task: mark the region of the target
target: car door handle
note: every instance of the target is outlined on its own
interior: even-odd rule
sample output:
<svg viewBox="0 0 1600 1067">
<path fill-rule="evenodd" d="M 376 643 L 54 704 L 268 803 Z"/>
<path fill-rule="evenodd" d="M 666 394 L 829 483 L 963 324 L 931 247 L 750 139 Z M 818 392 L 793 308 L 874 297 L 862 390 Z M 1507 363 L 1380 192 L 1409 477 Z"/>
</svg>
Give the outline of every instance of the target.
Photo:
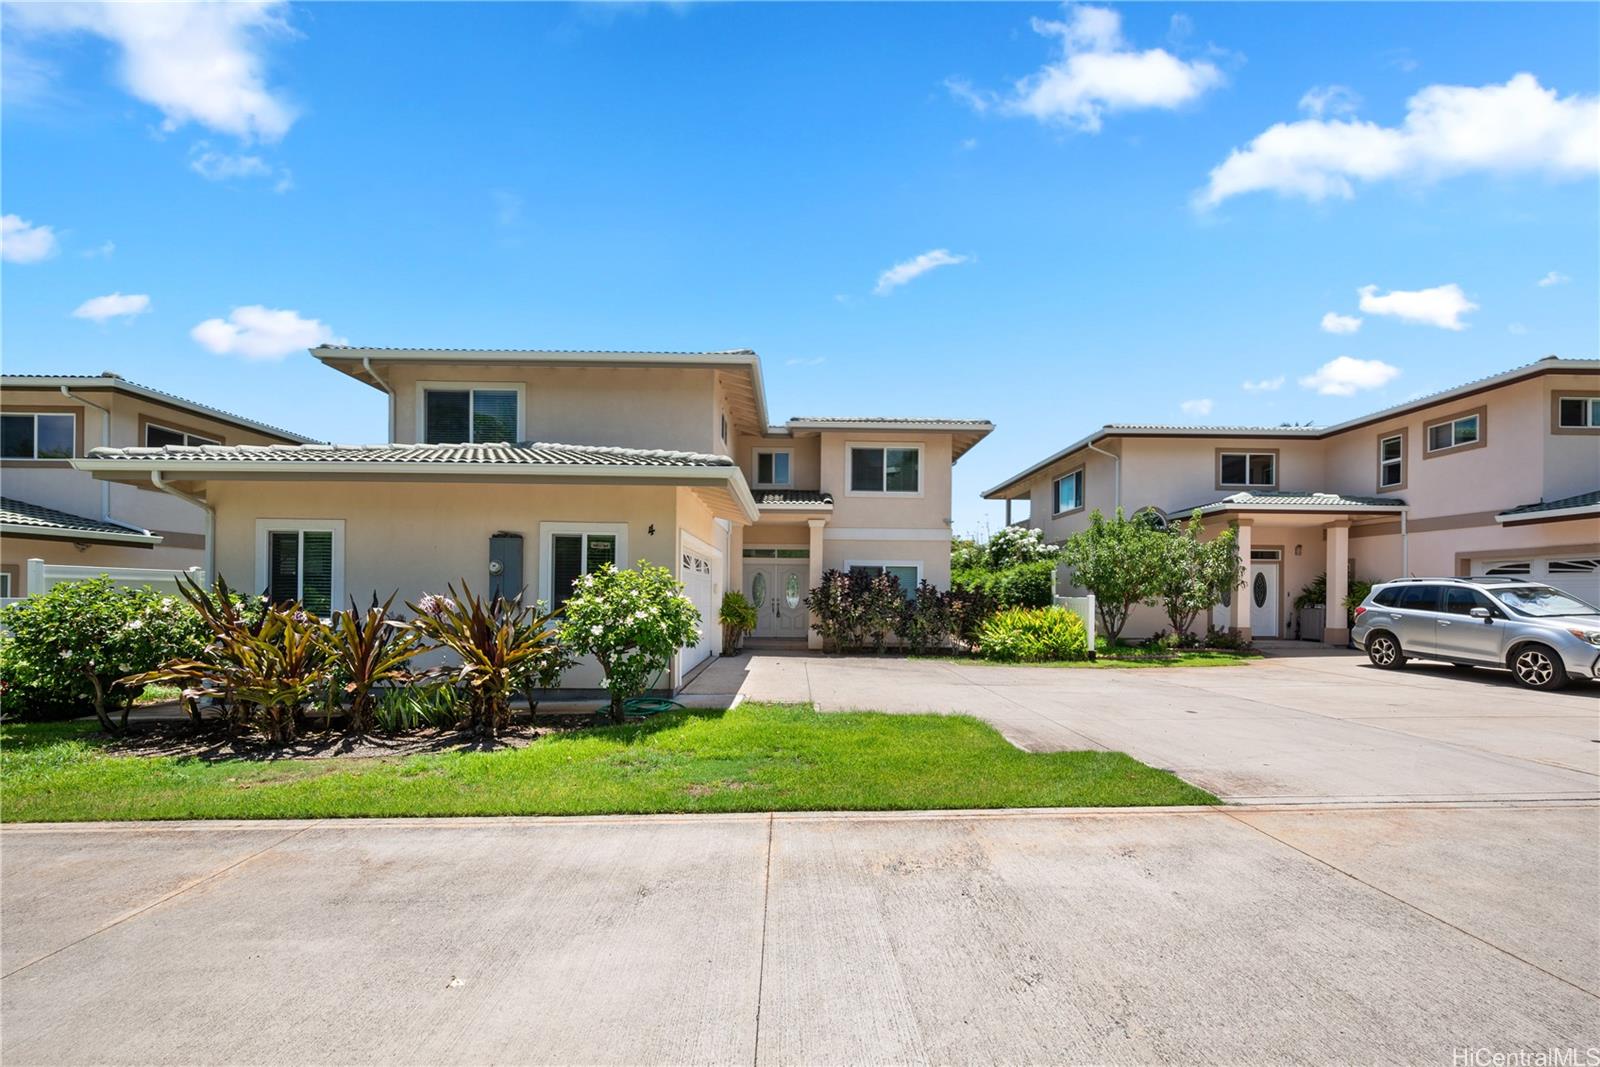
<svg viewBox="0 0 1600 1067">
<path fill-rule="evenodd" d="M 1451 625 L 1451 621 L 1445 620 L 1438 620 L 1439 626 L 1447 626 Z"/>
<path fill-rule="evenodd" d="M 1403 615 L 1397 614 L 1392 614 L 1389 616 L 1392 621 L 1401 621 Z"/>
</svg>

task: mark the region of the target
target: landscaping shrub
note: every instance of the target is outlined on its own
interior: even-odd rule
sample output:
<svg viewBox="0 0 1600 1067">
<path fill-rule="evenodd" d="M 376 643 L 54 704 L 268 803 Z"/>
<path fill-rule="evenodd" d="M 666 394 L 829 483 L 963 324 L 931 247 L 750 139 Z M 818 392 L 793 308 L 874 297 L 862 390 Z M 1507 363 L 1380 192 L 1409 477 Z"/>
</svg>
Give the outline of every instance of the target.
<svg viewBox="0 0 1600 1067">
<path fill-rule="evenodd" d="M 909 652 L 917 654 L 944 648 L 955 634 L 957 621 L 952 594 L 940 591 L 924 579 L 919 584 L 914 598 L 903 603 L 895 631 Z"/>
<path fill-rule="evenodd" d="M 379 731 L 392 735 L 423 727 L 431 727 L 443 730 L 455 727 L 460 722 L 461 702 L 454 686 L 446 682 L 427 684 L 397 685 L 384 689 L 378 694 L 373 707 L 374 722 Z"/>
<path fill-rule="evenodd" d="M 1088 658 L 1087 628 L 1075 613 L 1060 607 L 1012 608 L 997 612 L 981 626 L 978 637 L 980 653 L 984 658 L 1001 662 L 1044 662 Z"/>
<path fill-rule="evenodd" d="M 976 644 L 979 627 L 1000 608 L 993 596 L 984 590 L 953 585 L 946 595 L 952 622 L 952 631 L 959 640 L 971 646 Z"/>
<path fill-rule="evenodd" d="M 1056 563 L 1052 560 L 1036 560 L 1011 565 L 1002 569 L 970 568 L 952 572 L 952 587 L 980 592 L 1000 607 L 1048 607 L 1054 602 Z"/>
<path fill-rule="evenodd" d="M 406 663 L 422 652 L 417 631 L 394 624 L 388 613 L 394 598 L 392 594 L 382 605 L 374 602 L 364 613 L 358 610 L 353 599 L 348 610 L 334 612 L 328 626 L 320 632 L 329 658 L 329 666 L 338 684 L 329 688 L 330 704 L 342 696 L 348 699 L 347 730 L 353 734 L 364 734 L 372 728 L 372 709 L 375 689 L 384 684 L 407 680 Z"/>
<path fill-rule="evenodd" d="M 467 725 L 480 737 L 495 737 L 509 724 L 511 695 L 523 686 L 536 658 L 552 651 L 559 638 L 550 614 L 538 614 L 520 598 L 479 598 L 464 582 L 459 595 L 451 584 L 448 595 L 425 595 L 415 604 L 408 603 L 416 618 L 398 625 L 415 631 L 438 648 L 454 653 L 457 663 L 423 672 L 426 677 L 450 676 L 465 695 Z"/>
<path fill-rule="evenodd" d="M 1174 635 L 1180 640 L 1189 636 L 1197 618 L 1220 601 L 1221 590 L 1235 588 L 1239 583 L 1242 569 L 1237 546 L 1237 531 L 1230 528 L 1209 541 L 1201 541 L 1202 518 L 1197 510 L 1185 524 L 1170 529 L 1165 535 L 1160 572 L 1155 584 L 1156 599 L 1162 604 Z"/>
<path fill-rule="evenodd" d="M 530 714 L 536 711 L 538 703 L 536 696 L 538 691 L 558 688 L 562 678 L 575 662 L 575 658 L 567 645 L 560 640 L 558 634 L 557 641 L 544 646 L 534 655 L 523 661 L 514 672 L 515 687 L 523 693 L 529 707 Z M 535 614 L 541 609 L 536 606 Z"/>
<path fill-rule="evenodd" d="M 1002 570 L 1019 564 L 1049 561 L 1053 563 L 1058 559 L 1062 548 L 1046 543 L 1042 530 L 1015 526 L 1007 526 L 996 532 L 987 543 L 987 566 L 993 570 Z"/>
<path fill-rule="evenodd" d="M 1169 534 L 1138 518 L 1127 518 L 1120 507 L 1109 521 L 1097 509 L 1090 514 L 1090 528 L 1069 537 L 1063 546 L 1061 561 L 1072 567 L 1074 583 L 1095 595 L 1097 621 L 1108 642 L 1115 645 L 1134 605 L 1154 600 L 1159 594 Z"/>
<path fill-rule="evenodd" d="M 109 577 L 103 576 L 88 580 L 61 584 L 0 610 L 0 626 L 9 633 L 0 638 L 0 675 L 3 679 L 3 710 L 8 717 L 41 718 L 72 715 L 91 705 L 105 731 L 119 734 L 125 728 L 128 710 L 144 686 L 123 684 L 124 675 L 151 670 L 166 659 L 197 654 L 204 642 L 205 630 L 198 617 L 179 598 L 146 588 L 131 590 L 116 587 Z"/>
<path fill-rule="evenodd" d="M 560 639 L 573 653 L 593 655 L 603 671 L 603 684 L 610 694 L 610 719 L 619 723 L 625 720 L 625 701 L 643 693 L 658 674 L 665 670 L 676 651 L 699 640 L 700 613 L 683 593 L 683 586 L 668 569 L 640 561 L 636 569 L 620 570 L 609 564 L 577 580 L 572 597 L 565 602 Z"/>
<path fill-rule="evenodd" d="M 729 654 L 738 650 L 744 636 L 754 630 L 758 623 L 757 608 L 739 591 L 729 591 L 724 594 L 719 613 L 719 621 L 723 628 L 723 642 L 724 654 Z"/>
<path fill-rule="evenodd" d="M 905 604 L 905 598 L 895 577 L 886 573 L 871 575 L 863 571 L 847 572 L 832 570 L 824 574 L 818 587 L 810 591 L 805 604 L 818 618 L 813 627 L 822 637 L 825 650 L 840 652 L 870 648 L 881 651 L 889 634 L 896 632 Z"/>
</svg>

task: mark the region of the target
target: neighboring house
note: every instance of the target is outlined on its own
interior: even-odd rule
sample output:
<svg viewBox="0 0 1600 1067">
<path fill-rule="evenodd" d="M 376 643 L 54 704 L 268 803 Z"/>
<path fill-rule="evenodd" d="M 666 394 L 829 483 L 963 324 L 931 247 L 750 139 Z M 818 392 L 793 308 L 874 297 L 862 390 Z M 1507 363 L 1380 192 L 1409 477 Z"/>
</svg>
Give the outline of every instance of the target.
<svg viewBox="0 0 1600 1067">
<path fill-rule="evenodd" d="M 1316 618 L 1297 619 L 1292 604 L 1300 590 L 1323 572 L 1329 575 L 1330 603 L 1342 601 L 1350 579 L 1377 581 L 1407 575 L 1517 574 L 1542 579 L 1593 602 L 1600 601 L 1600 361 L 1551 358 L 1325 428 L 1109 425 L 985 492 L 989 500 L 1013 500 L 1029 501 L 1029 525 L 1055 543 L 1087 527 L 1090 511 L 1152 511 L 1164 521 L 1180 521 L 1199 508 L 1211 533 L 1236 524 L 1245 571 L 1241 588 L 1213 612 L 1213 624 L 1253 637 L 1316 636 Z M 1159 609 L 1141 608 L 1130 623 L 1129 636 L 1146 636 L 1167 625 Z M 1329 610 L 1323 639 L 1340 645 L 1348 639 L 1343 611 Z"/>
<path fill-rule="evenodd" d="M 269 445 L 306 442 L 310 439 L 131 382 L 109 372 L 101 375 L 0 375 L 0 597 L 26 596 L 26 560 L 40 558 L 48 564 L 182 570 L 202 564 L 205 514 L 192 503 L 158 489 L 150 479 L 119 486 L 73 469 L 72 462 L 94 447 L 186 445 Z"/>
<path fill-rule="evenodd" d="M 724 589 L 743 589 L 758 603 L 758 635 L 815 643 L 802 600 L 827 568 L 887 568 L 909 586 L 923 578 L 943 587 L 949 580 L 951 465 L 993 427 L 986 421 L 804 418 L 770 426 L 759 358 L 751 351 L 692 353 L 429 350 L 325 346 L 311 351 L 324 365 L 372 386 L 388 396 L 388 443 L 354 446 L 196 448 L 185 444 L 96 450 L 75 465 L 103 480 L 145 485 L 156 475 L 214 511 L 213 570 L 237 586 L 301 600 L 316 611 L 395 592 L 405 601 L 465 580 L 478 592 L 523 590 L 559 610 L 576 578 L 609 562 L 625 567 L 641 559 L 672 568 L 701 612 L 703 638 L 680 656 L 667 683 L 672 688 L 721 646 L 717 612 Z M 572 674 L 571 687 L 596 686 L 599 672 L 589 663 Z"/>
</svg>

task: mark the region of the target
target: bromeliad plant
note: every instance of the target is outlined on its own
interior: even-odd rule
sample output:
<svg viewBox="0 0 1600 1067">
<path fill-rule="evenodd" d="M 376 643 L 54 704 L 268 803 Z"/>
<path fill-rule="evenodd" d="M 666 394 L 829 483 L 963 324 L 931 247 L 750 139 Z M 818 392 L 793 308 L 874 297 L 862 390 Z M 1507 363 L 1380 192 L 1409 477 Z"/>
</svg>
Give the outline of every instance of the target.
<svg viewBox="0 0 1600 1067">
<path fill-rule="evenodd" d="M 380 686 L 408 680 L 407 663 L 423 651 L 418 632 L 391 619 L 389 612 L 394 599 L 392 595 L 380 605 L 374 597 L 371 606 L 364 612 L 358 609 L 352 597 L 350 609 L 335 612 L 322 635 L 335 684 L 330 695 L 336 700 L 341 694 L 347 701 L 347 730 L 354 735 L 367 734 L 372 728 L 377 693 Z"/>
<path fill-rule="evenodd" d="M 643 694 L 655 677 L 664 671 L 679 648 L 692 645 L 701 638 L 699 613 L 670 571 L 641 560 L 636 569 L 620 570 L 609 564 L 575 581 L 573 595 L 564 603 L 561 642 L 578 655 L 592 655 L 600 665 L 610 698 L 609 711 L 612 722 L 624 722 L 626 701 Z"/>
<path fill-rule="evenodd" d="M 552 614 L 540 614 L 523 603 L 521 596 L 481 598 L 463 583 L 460 593 L 450 584 L 449 595 L 425 595 L 416 603 L 406 605 L 416 614 L 412 621 L 396 624 L 453 653 L 460 664 L 435 668 L 425 674 L 451 677 L 466 697 L 468 727 L 480 737 L 495 737 L 510 723 L 510 699 L 522 686 L 529 670 L 534 669 L 537 658 L 555 650 L 558 634 L 551 625 Z"/>
</svg>

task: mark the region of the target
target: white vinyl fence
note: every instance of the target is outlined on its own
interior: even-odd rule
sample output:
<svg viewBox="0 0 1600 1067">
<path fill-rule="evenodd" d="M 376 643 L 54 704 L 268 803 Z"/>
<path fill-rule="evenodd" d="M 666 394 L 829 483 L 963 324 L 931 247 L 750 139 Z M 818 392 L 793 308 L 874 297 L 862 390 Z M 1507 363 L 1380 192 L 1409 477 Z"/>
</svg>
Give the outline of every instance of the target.
<svg viewBox="0 0 1600 1067">
<path fill-rule="evenodd" d="M 1096 601 L 1094 595 L 1090 594 L 1081 597 L 1055 596 L 1056 605 L 1065 608 L 1077 615 L 1083 620 L 1087 631 L 1088 647 L 1091 651 L 1095 648 L 1096 632 Z"/>
<path fill-rule="evenodd" d="M 165 568 L 123 568 L 50 564 L 41 559 L 34 558 L 26 561 L 26 588 L 31 593 L 44 592 L 56 584 L 88 580 L 104 575 L 110 577 L 118 587 L 137 588 L 148 586 L 158 591 L 176 593 L 181 574 L 187 573 L 204 587 L 206 580 L 205 571 L 199 567 L 188 568 L 186 572 Z M 17 602 L 21 597 L 0 598 L 0 606 Z"/>
</svg>

